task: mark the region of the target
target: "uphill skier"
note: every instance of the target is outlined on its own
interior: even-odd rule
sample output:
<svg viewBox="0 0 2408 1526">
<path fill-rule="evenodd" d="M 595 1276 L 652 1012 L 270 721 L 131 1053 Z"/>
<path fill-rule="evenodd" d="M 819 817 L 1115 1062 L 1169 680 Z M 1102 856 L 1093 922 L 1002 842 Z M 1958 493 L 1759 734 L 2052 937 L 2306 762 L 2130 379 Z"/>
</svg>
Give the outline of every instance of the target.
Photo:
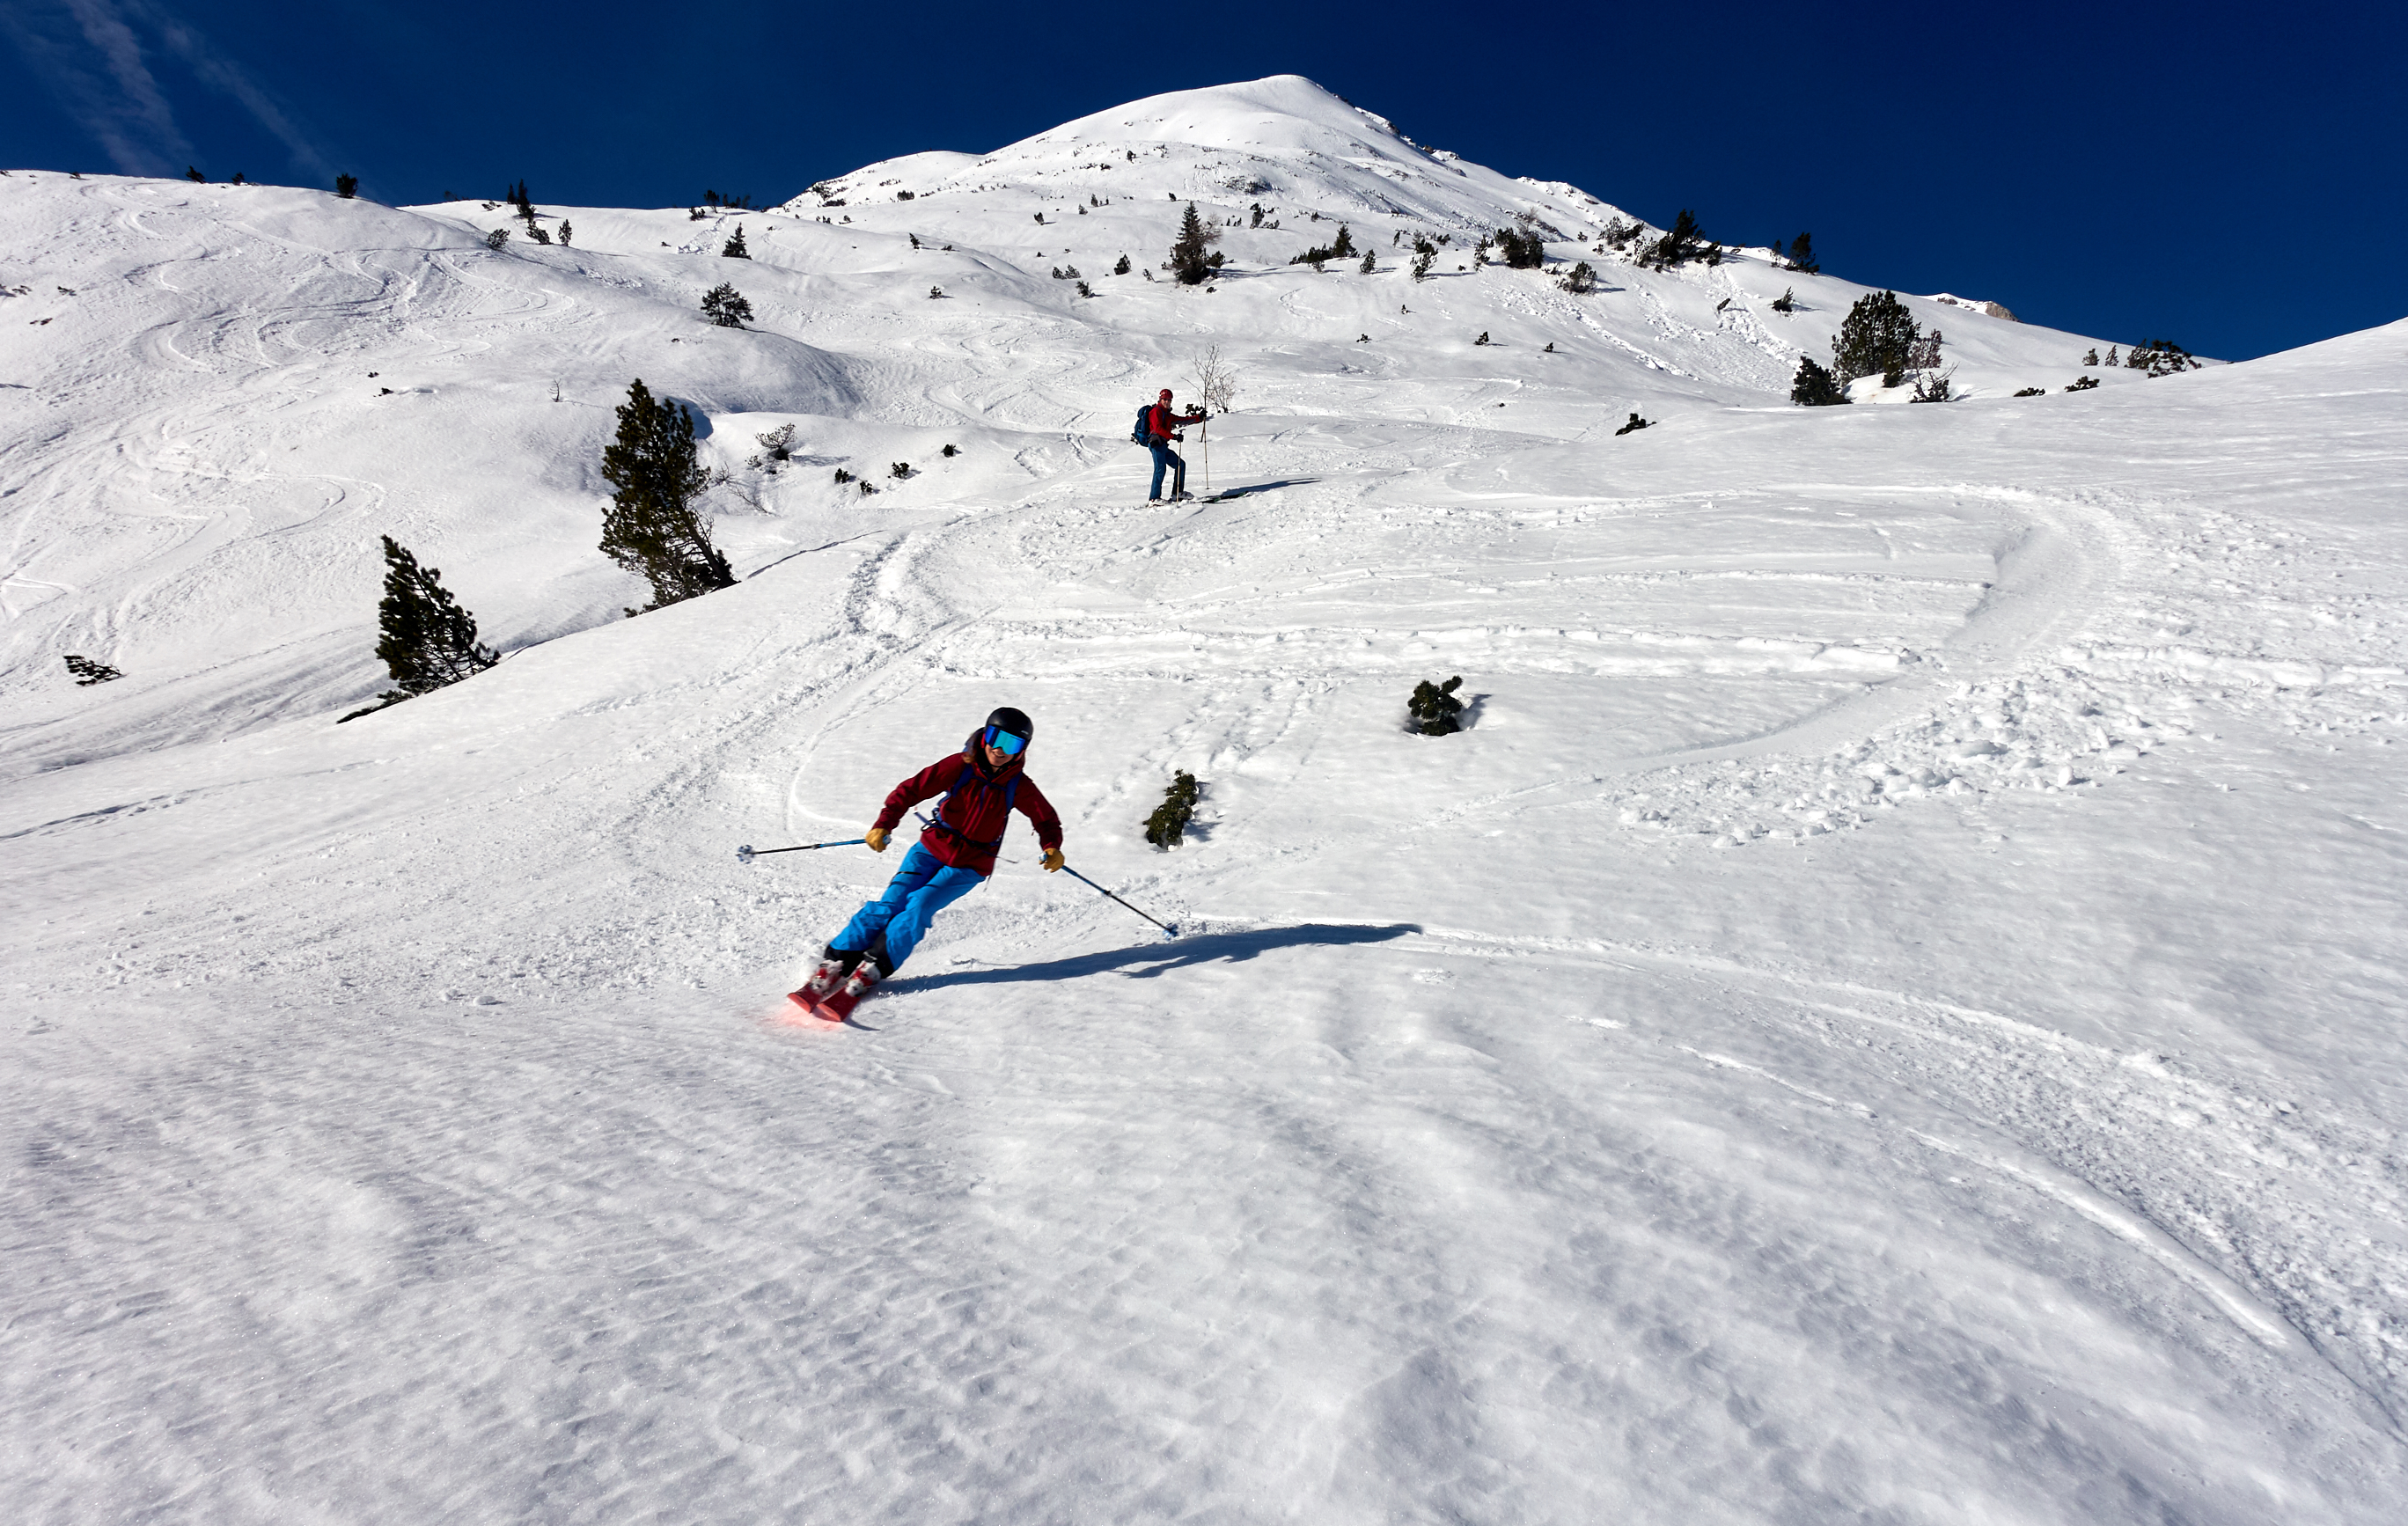
<svg viewBox="0 0 2408 1526">
<path fill-rule="evenodd" d="M 1183 439 L 1176 431 L 1186 424 L 1202 421 L 1207 416 L 1202 410 L 1182 416 L 1174 410 L 1172 390 L 1163 389 L 1156 403 L 1145 410 L 1140 430 L 1141 440 L 1153 454 L 1154 471 L 1148 503 L 1160 503 L 1166 468 L 1174 468 L 1172 498 L 1182 500 L 1188 496 L 1184 488 L 1185 461 L 1169 448 L 1173 441 Z"/>
<path fill-rule="evenodd" d="M 1064 867 L 1062 822 L 1024 768 L 1034 724 L 1024 712 L 1009 706 L 996 709 L 957 754 L 940 760 L 896 786 L 864 839 L 874 851 L 882 852 L 907 809 L 933 796 L 944 796 L 919 842 L 910 849 L 883 894 L 863 906 L 827 946 L 810 978 L 789 999 L 830 1020 L 842 1020 L 863 997 L 908 958 L 938 912 L 974 889 L 991 874 L 1013 808 L 1029 818 L 1043 850 L 1042 865 L 1049 873 Z"/>
</svg>

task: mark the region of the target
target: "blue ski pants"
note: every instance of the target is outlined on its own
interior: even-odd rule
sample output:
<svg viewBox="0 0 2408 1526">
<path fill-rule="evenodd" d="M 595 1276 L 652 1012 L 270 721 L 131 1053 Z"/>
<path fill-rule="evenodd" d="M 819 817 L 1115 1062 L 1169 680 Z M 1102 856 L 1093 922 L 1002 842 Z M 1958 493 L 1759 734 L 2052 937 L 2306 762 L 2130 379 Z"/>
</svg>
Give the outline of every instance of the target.
<svg viewBox="0 0 2408 1526">
<path fill-rule="evenodd" d="M 883 932 L 888 959 L 893 965 L 900 966 L 924 934 L 935 914 L 982 884 L 985 877 L 970 869 L 945 864 L 923 846 L 912 845 L 882 895 L 862 906 L 831 943 L 837 949 L 864 950 Z"/>
<path fill-rule="evenodd" d="M 1162 497 L 1163 480 L 1167 468 L 1175 468 L 1173 476 L 1173 492 L 1184 492 L 1184 459 L 1169 449 L 1168 444 L 1159 442 L 1149 445 L 1154 460 L 1154 470 L 1149 495 L 1150 499 Z"/>
</svg>

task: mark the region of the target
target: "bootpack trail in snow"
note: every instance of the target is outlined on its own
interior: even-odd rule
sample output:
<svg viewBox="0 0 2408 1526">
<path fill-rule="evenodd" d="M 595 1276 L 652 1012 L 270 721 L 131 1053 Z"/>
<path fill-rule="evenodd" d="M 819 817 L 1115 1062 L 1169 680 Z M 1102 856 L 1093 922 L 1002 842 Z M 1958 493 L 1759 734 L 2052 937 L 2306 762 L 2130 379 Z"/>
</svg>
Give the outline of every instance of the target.
<svg viewBox="0 0 2408 1526">
<path fill-rule="evenodd" d="M 1745 248 L 1660 272 L 1632 257 L 1661 233 L 1577 187 L 1500 175 L 1290 76 L 1135 101 L 996 150 L 870 164 L 773 209 L 534 207 L 547 245 L 499 203 L 395 208 L 300 190 L 13 170 L 0 184 L 0 874 L 7 887 L 1 1516 L 30 1520 L 527 1519 L 1965 1521 L 2388 1523 L 2408 1483 L 2408 1055 L 2397 910 L 2408 844 L 2396 749 L 2408 723 L 2408 323 L 2168 378 L 2080 364 L 2111 344 L 1906 292 L 1962 400 L 1928 406 L 1862 378 L 1849 407 L 1789 407 L 1788 378 L 1870 289 Z M 1001 705 L 1036 718 L 1028 754 L 1084 885 L 1040 872 L 1025 830 L 862 1006 L 832 1022 L 785 996 L 896 861 L 849 850 L 891 789 Z M 627 620 L 647 592 L 600 553 L 601 452 L 633 379 L 690 408 L 731 588 Z M 504 663 L 339 727 L 391 683 L 374 653 L 385 535 L 439 572 Z M 1215 493 L 1150 506 L 1131 414 L 1212 359 L 1236 394 L 1211 421 Z M 1155 276 L 1192 199 L 1226 262 L 1202 287 Z M 1407 697 L 1455 677 L 1460 733 L 1415 734 Z M 1141 834 L 1179 774 L 1197 790 L 1175 850 Z M 1472 258 L 1503 228 L 1539 234 L 1542 269 Z M 1373 264 L 1294 261 L 1344 226 Z M 722 329 L 697 305 L 725 281 L 755 316 Z M 67 652 L 123 675 L 79 687 Z"/>
</svg>

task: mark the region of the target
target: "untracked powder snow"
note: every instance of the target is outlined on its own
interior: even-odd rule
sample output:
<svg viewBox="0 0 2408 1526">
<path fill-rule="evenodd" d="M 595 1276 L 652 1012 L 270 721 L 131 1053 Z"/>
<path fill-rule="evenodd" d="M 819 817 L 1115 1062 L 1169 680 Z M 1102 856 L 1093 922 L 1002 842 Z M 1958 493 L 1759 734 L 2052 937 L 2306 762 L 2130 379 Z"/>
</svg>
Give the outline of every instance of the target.
<svg viewBox="0 0 2408 1526">
<path fill-rule="evenodd" d="M 986 155 L 932 151 L 862 169 L 772 210 L 536 207 L 545 245 L 503 204 L 392 208 L 306 191 L 12 170 L 0 183 L 0 1519 L 33 1522 L 2397 1522 L 2408 1492 L 2408 322 L 2167 378 L 2080 364 L 2109 346 L 1945 298 L 1899 298 L 1943 343 L 1956 402 L 1857 381 L 1850 407 L 1790 407 L 1789 378 L 1870 289 L 1747 250 L 1656 272 L 1607 243 L 1612 205 L 1464 162 L 1292 76 L 1134 102 Z M 1069 864 L 1180 931 L 1169 939 L 1007 836 L 997 869 L 842 1026 L 783 999 L 896 861 L 856 847 L 738 862 L 735 850 L 858 836 L 888 792 L 1006 704 L 1035 718 L 1027 771 L 1064 816 Z M 691 410 L 735 587 L 664 608 L 597 549 L 615 409 L 635 379 Z M 372 714 L 384 535 L 435 568 L 506 660 L 465 682 Z M 1129 421 L 1164 386 L 1189 407 L 1213 346 L 1236 396 L 1182 444 L 1195 501 L 1152 504 Z M 1192 199 L 1226 263 L 1192 288 L 1162 266 Z M 1180 848 L 1150 847 L 1143 823 L 1181 770 L 1202 785 Z M 1461 733 L 1415 735 L 1407 697 L 1460 675 Z M 1543 270 L 1479 260 L 1481 236 L 1520 225 L 1546 240 Z M 724 280 L 755 316 L 715 327 L 698 303 Z M 1291 264 L 1346 227 L 1360 259 Z M 79 686 L 65 653 L 123 674 Z"/>
</svg>

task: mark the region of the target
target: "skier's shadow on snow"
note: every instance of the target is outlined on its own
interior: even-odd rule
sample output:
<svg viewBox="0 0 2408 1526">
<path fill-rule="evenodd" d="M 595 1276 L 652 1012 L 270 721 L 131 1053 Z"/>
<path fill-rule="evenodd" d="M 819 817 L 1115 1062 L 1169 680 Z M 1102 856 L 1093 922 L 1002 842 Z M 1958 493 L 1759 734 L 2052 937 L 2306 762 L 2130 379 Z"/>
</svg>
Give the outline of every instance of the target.
<svg viewBox="0 0 2408 1526">
<path fill-rule="evenodd" d="M 1423 931 L 1419 924 L 1400 923 L 1373 925 L 1312 924 L 1200 934 L 1167 941 L 1157 940 L 1121 948 L 1040 963 L 898 979 L 891 990 L 932 990 L 977 984 L 1064 980 L 1117 972 L 1133 978 L 1152 978 L 1197 964 L 1217 962 L 1243 962 L 1269 950 L 1299 947 L 1319 948 L 1383 942 Z"/>
</svg>

